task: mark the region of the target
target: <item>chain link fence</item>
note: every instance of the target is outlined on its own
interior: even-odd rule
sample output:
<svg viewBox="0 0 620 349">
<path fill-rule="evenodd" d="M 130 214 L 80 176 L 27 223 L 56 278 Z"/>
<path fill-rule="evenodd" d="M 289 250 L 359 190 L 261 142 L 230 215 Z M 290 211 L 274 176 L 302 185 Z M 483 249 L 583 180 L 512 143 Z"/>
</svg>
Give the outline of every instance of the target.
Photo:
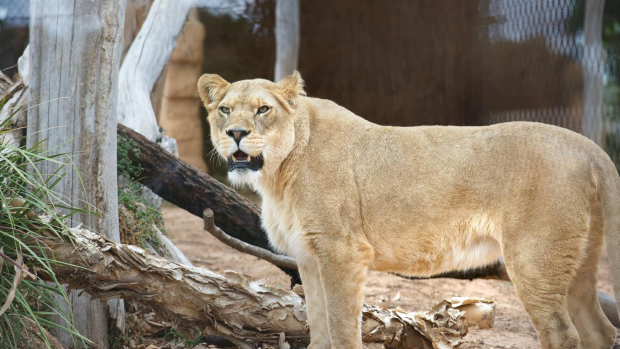
<svg viewBox="0 0 620 349">
<path fill-rule="evenodd" d="M 601 144 L 620 169 L 620 97 L 618 60 L 620 52 L 620 2 L 610 0 L 604 1 L 605 7 L 597 13 L 595 6 L 586 7 L 586 0 L 488 0 L 480 3 L 480 81 L 481 101 L 479 109 L 480 118 L 472 123 L 481 125 L 512 121 L 532 121 L 558 125 L 584 134 Z M 593 32 L 591 28 L 600 28 Z"/>
</svg>

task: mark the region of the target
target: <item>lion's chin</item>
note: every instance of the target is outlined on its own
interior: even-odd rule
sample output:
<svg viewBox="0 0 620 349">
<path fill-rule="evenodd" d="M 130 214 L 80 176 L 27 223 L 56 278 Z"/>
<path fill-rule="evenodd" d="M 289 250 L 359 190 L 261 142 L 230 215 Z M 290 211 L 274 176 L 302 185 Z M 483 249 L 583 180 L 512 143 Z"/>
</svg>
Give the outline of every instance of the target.
<svg viewBox="0 0 620 349">
<path fill-rule="evenodd" d="M 258 170 L 254 170 L 247 168 L 236 168 L 238 169 L 231 170 L 228 174 L 228 179 L 231 185 L 241 187 L 247 185 L 254 186 L 262 176 L 262 172 Z"/>
</svg>

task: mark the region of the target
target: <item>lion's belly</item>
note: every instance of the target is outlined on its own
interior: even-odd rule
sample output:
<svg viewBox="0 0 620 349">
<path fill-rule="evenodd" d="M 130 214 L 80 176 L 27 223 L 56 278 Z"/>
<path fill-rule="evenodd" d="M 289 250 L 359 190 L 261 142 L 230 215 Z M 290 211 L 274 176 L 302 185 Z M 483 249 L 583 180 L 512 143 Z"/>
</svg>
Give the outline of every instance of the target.
<svg viewBox="0 0 620 349">
<path fill-rule="evenodd" d="M 501 257 L 501 247 L 498 240 L 501 234 L 498 227 L 485 216 L 476 215 L 437 226 L 433 226 L 432 230 L 424 231 L 417 230 L 408 232 L 404 229 L 391 231 L 400 231 L 401 233 L 381 236 L 371 242 L 375 250 L 375 257 L 372 269 L 399 273 L 414 276 L 429 276 L 451 271 L 472 269 L 491 264 Z"/>
<path fill-rule="evenodd" d="M 434 251 L 425 253 L 410 253 L 406 255 L 398 255 L 389 251 L 391 257 L 378 256 L 375 261 L 373 270 L 393 272 L 411 276 L 418 276 L 425 277 L 453 271 L 460 271 L 473 269 L 485 266 L 496 262 L 501 256 L 501 249 L 498 242 L 493 239 L 485 239 L 478 242 L 469 244 L 463 247 L 453 247 L 445 246 Z"/>
<path fill-rule="evenodd" d="M 401 221 L 402 225 L 386 227 L 384 220 L 377 220 L 382 228 L 369 228 L 377 232 L 382 231 L 380 235 L 371 234 L 365 237 L 374 249 L 374 258 L 370 266 L 374 270 L 394 272 L 415 276 L 430 276 L 450 271 L 471 269 L 491 264 L 501 258 L 501 249 L 499 241 L 501 237 L 501 229 L 495 220 L 488 215 L 481 212 L 471 214 L 464 214 L 451 220 L 447 219 L 441 224 L 433 224 L 424 229 L 415 224 L 415 219 L 409 222 Z M 303 224 L 296 219 L 290 205 L 282 201 L 263 201 L 262 212 L 262 222 L 271 243 L 275 249 L 300 260 L 312 257 L 307 241 L 304 237 Z M 370 221 L 365 220 L 366 228 L 374 226 Z"/>
</svg>

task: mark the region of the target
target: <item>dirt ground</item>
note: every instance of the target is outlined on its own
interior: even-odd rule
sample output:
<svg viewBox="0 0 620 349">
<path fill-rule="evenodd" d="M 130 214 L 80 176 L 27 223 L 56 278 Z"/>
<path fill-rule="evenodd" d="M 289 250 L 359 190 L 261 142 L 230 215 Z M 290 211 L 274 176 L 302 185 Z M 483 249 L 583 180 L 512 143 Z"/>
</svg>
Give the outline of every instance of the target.
<svg viewBox="0 0 620 349">
<path fill-rule="evenodd" d="M 391 308 L 399 307 L 408 311 L 426 310 L 431 306 L 443 299 L 455 296 L 481 297 L 494 299 L 497 303 L 495 326 L 490 330 L 472 330 L 465 338 L 465 344 L 460 348 L 467 349 L 497 349 L 501 348 L 528 349 L 539 348 L 534 328 L 518 299 L 513 286 L 510 282 L 491 280 L 466 280 L 442 279 L 413 281 L 381 272 L 370 272 L 365 293 L 365 303 L 379 305 Z M 202 266 L 217 272 L 232 270 L 265 279 L 267 283 L 287 287 L 291 284 L 288 276 L 271 264 L 255 257 L 241 253 L 223 244 L 203 230 L 202 220 L 179 208 L 169 206 L 162 208 L 167 231 L 173 241 L 196 266 Z M 601 261 L 599 269 L 599 289 L 608 294 L 613 294 L 608 260 L 605 253 Z"/>
</svg>

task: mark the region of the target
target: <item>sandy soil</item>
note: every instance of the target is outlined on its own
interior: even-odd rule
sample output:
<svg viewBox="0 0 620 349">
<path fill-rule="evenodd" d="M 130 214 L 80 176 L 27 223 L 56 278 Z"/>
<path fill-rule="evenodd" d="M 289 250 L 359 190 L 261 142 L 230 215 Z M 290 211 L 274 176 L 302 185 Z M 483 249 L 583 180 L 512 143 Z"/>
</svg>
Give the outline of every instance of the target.
<svg viewBox="0 0 620 349">
<path fill-rule="evenodd" d="M 466 342 L 461 348 L 467 349 L 482 348 L 486 349 L 499 348 L 530 349 L 539 348 L 535 331 L 516 294 L 514 288 L 510 282 L 491 280 L 481 280 L 467 281 L 447 279 L 413 281 L 381 272 L 370 272 L 365 293 L 366 297 L 365 302 L 370 304 L 381 305 L 391 308 L 399 307 L 409 311 L 425 310 L 442 299 L 454 296 L 465 296 L 491 298 L 496 300 L 497 306 L 495 326 L 490 330 L 472 330 L 466 337 Z M 176 207 L 163 207 L 163 212 L 167 232 L 175 243 L 195 265 L 205 267 L 217 272 L 233 270 L 264 279 L 271 284 L 289 287 L 290 279 L 276 267 L 258 258 L 241 253 L 223 244 L 204 231 L 202 220 Z M 599 289 L 608 294 L 613 294 L 608 259 L 604 256 L 601 261 L 599 272 Z"/>
</svg>

